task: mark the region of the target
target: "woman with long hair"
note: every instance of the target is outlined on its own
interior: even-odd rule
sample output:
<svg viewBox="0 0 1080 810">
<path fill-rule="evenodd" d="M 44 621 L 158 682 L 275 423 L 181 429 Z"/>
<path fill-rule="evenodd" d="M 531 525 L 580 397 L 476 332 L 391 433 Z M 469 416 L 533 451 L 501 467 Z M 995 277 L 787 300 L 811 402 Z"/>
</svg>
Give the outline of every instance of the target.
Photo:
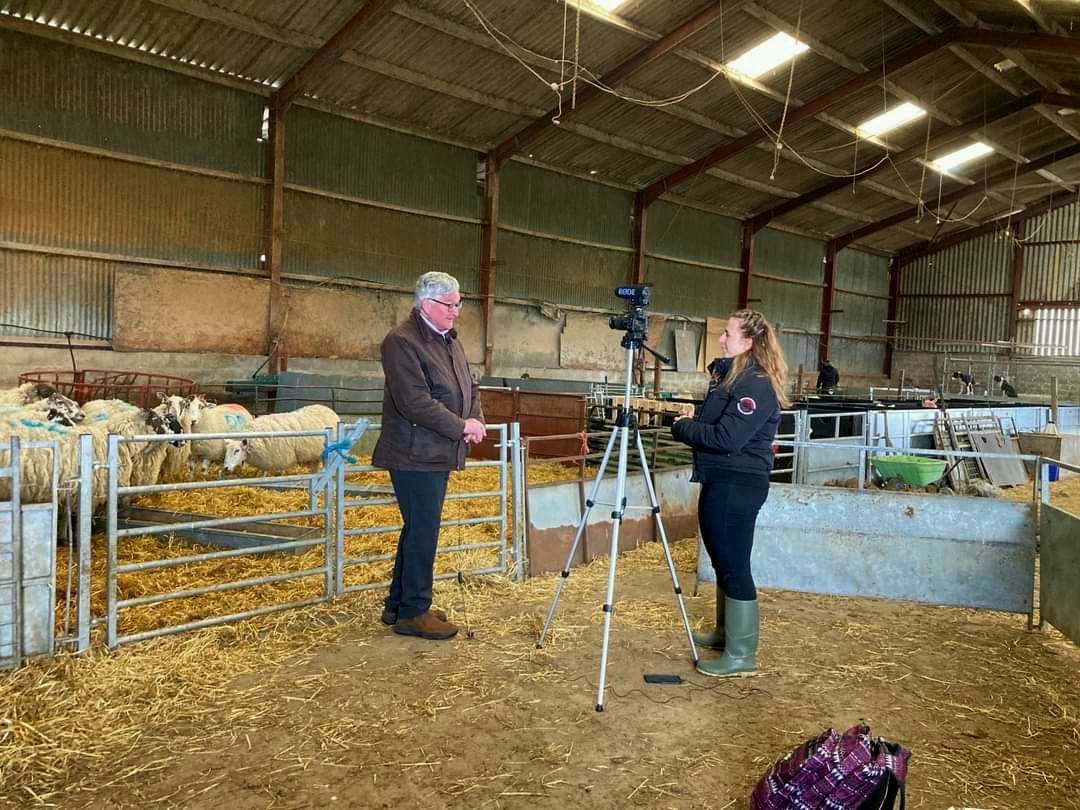
<svg viewBox="0 0 1080 810">
<path fill-rule="evenodd" d="M 701 484 L 698 513 L 701 536 L 717 576 L 716 623 L 714 630 L 693 635 L 700 646 L 723 651 L 719 658 L 697 662 L 697 669 L 708 676 L 725 677 L 752 673 L 755 669 L 759 627 L 757 595 L 750 562 L 757 515 L 766 500 L 774 457 L 772 445 L 779 423 L 781 409 L 790 406 L 785 392 L 787 367 L 774 329 L 760 312 L 744 309 L 731 314 L 719 342 L 724 356 L 710 367 L 718 384 L 712 386 L 696 418 L 689 410 L 678 415 L 672 427 L 672 436 L 693 448 L 693 479 Z"/>
</svg>

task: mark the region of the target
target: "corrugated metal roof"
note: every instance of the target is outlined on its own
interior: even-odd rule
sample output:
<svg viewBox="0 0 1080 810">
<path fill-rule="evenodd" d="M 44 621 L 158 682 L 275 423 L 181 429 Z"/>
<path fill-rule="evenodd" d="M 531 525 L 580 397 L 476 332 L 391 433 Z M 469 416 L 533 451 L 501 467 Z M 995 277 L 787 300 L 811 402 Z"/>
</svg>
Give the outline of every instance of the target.
<svg viewBox="0 0 1080 810">
<path fill-rule="evenodd" d="M 502 48 L 512 48 L 545 78 L 558 75 L 554 57 L 579 55 L 582 65 L 600 75 L 710 5 L 709 0 L 630 0 L 611 15 L 577 11 L 576 5 L 541 1 L 474 0 L 474 7 L 502 32 L 495 41 L 462 0 L 404 0 L 375 21 L 349 52 L 307 90 L 321 101 L 454 140 L 495 145 L 556 104 L 556 95 Z M 273 85 L 290 76 L 359 9 L 358 4 L 316 0 L 113 0 L 73 4 L 68 0 L 0 0 L 1 13 L 115 42 L 118 47 L 202 67 L 207 71 Z M 805 102 L 834 89 L 856 74 L 813 50 L 780 67 L 759 79 L 769 93 L 717 78 L 677 107 L 710 118 L 715 126 L 608 97 L 566 114 L 563 129 L 551 128 L 524 150 L 536 160 L 640 187 L 732 140 L 720 130 L 751 132 L 780 117 L 790 74 L 793 97 Z M 801 31 L 871 69 L 927 37 L 925 31 L 884 3 L 848 3 L 841 13 L 827 0 L 769 0 L 753 15 L 732 0 L 722 17 L 631 77 L 624 87 L 661 99 L 685 92 L 710 79 L 708 64 L 734 58 L 775 32 L 774 24 Z M 856 125 L 898 99 L 875 84 L 828 110 L 832 124 L 806 120 L 784 128 L 788 144 L 805 157 L 828 164 L 816 170 L 782 160 L 773 178 L 773 156 L 766 149 L 752 148 L 716 166 L 724 180 L 703 175 L 673 192 L 741 215 L 767 208 L 882 154 L 841 128 Z M 909 94 L 933 103 L 951 120 L 966 120 L 1014 98 L 950 51 L 941 51 L 888 77 Z M 899 211 L 904 203 L 860 185 L 855 196 L 836 194 L 822 207 L 805 207 L 783 218 L 780 224 L 824 234 L 845 233 L 866 217 Z M 994 140 L 1031 158 L 1072 140 L 1068 134 L 1038 115 L 1025 113 L 986 129 Z M 987 22 L 1036 30 L 1024 9 L 986 0 L 957 0 L 957 4 Z M 1031 53 L 1031 62 L 1068 88 L 1080 91 L 1074 58 Z M 908 5 L 921 24 L 937 30 L 957 25 L 956 18 L 930 0 L 911 0 Z M 910 164 L 872 179 L 898 193 L 921 182 L 922 169 Z M 917 146 L 925 137 L 925 124 L 919 121 L 889 136 L 901 146 Z M 872 246 L 911 244 L 904 230 L 892 229 L 865 240 Z M 1031 183 L 1015 191 L 1016 199 L 1026 203 L 1044 197 L 1048 188 Z M 1021 70 L 1009 70 L 1005 77 L 1024 93 L 1038 86 Z M 998 50 L 965 45 L 968 52 L 989 66 L 1002 57 Z M 1068 30 L 1069 12 L 1044 1 L 1041 10 Z M 992 158 L 980 170 L 1003 171 L 1011 162 Z M 861 216 L 847 221 L 843 211 Z"/>
</svg>

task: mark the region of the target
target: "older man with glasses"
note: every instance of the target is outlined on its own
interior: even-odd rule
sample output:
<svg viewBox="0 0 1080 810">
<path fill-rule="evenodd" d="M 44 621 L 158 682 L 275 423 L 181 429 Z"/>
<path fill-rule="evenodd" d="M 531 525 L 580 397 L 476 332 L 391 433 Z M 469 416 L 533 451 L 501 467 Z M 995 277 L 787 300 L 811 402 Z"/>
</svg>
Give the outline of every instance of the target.
<svg viewBox="0 0 1080 810">
<path fill-rule="evenodd" d="M 464 469 L 467 445 L 481 442 L 486 435 L 478 389 L 453 325 L 462 307 L 458 280 L 442 272 L 427 272 L 416 282 L 415 305 L 409 317 L 390 332 L 381 344 L 381 359 L 385 377 L 382 428 L 373 456 L 373 465 L 388 470 L 403 520 L 389 592 L 381 620 L 400 634 L 436 640 L 453 638 L 459 629 L 447 621 L 445 612 L 432 607 L 433 570 L 443 505 L 450 471 Z"/>
</svg>

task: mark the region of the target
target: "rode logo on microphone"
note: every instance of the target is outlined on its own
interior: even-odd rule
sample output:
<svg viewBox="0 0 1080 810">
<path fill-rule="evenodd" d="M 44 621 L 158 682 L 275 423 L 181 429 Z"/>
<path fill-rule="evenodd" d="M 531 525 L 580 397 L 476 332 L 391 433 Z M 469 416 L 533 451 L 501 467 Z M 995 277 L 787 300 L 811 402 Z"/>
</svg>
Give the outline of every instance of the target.
<svg viewBox="0 0 1080 810">
<path fill-rule="evenodd" d="M 737 402 L 737 409 L 741 415 L 752 415 L 756 410 L 757 406 L 755 400 L 750 397 L 742 397 Z"/>
</svg>

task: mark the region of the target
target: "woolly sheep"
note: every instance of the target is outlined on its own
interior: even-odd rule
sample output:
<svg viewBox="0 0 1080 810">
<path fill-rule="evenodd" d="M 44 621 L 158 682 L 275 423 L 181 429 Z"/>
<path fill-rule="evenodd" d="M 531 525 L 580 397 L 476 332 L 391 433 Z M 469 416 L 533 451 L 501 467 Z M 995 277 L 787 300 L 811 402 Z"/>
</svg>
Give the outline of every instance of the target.
<svg viewBox="0 0 1080 810">
<path fill-rule="evenodd" d="M 61 394 L 55 393 L 46 398 L 23 405 L 11 404 L 0 404 L 0 415 L 9 416 L 18 414 L 47 421 L 53 421 L 69 426 L 83 421 L 85 414 L 76 402 Z"/>
<path fill-rule="evenodd" d="M 57 441 L 59 446 L 61 482 L 77 477 L 79 435 L 91 434 L 95 464 L 103 464 L 106 460 L 108 432 L 115 432 L 127 436 L 150 433 L 166 433 L 166 424 L 158 415 L 136 409 L 134 413 L 123 415 L 104 423 L 71 427 L 25 416 L 0 417 L 0 465 L 10 463 L 7 439 L 14 434 L 24 442 L 41 441 Z M 119 485 L 124 486 L 134 483 L 149 483 L 156 479 L 164 453 L 163 444 L 121 444 L 119 461 Z M 51 452 L 45 449 L 26 449 L 22 454 L 20 494 L 25 503 L 48 502 L 51 498 L 53 461 Z M 93 474 L 94 505 L 103 504 L 106 492 L 107 470 L 98 468 Z M 0 501 L 10 498 L 11 490 L 9 477 L 0 480 Z"/>
<path fill-rule="evenodd" d="M 57 392 L 53 387 L 42 383 L 26 383 L 14 388 L 0 390 L 0 404 L 25 405 L 47 398 Z"/>
<path fill-rule="evenodd" d="M 186 435 L 193 433 L 194 426 L 200 421 L 203 411 L 209 405 L 203 395 L 197 394 L 184 397 L 159 393 L 160 404 L 152 410 L 164 416 L 174 418 L 179 426 L 179 433 Z M 190 474 L 193 468 L 191 460 L 191 440 L 167 443 L 164 463 L 161 472 L 162 477 L 174 479 L 180 476 L 186 469 Z"/>
<path fill-rule="evenodd" d="M 199 420 L 192 425 L 192 432 L 196 434 L 205 433 L 235 433 L 249 431 L 254 419 L 245 407 L 237 404 L 206 405 L 202 410 Z M 202 459 L 202 476 L 207 474 L 210 462 L 222 463 L 225 459 L 225 442 L 221 440 L 191 441 L 189 471 L 193 472 L 195 459 Z"/>
<path fill-rule="evenodd" d="M 319 461 L 325 446 L 323 437 L 298 437 L 276 438 L 271 437 L 226 441 L 224 469 L 230 472 L 246 462 L 263 471 L 277 471 L 284 470 L 299 464 L 312 464 Z M 249 428 L 250 432 L 323 430 L 327 428 L 336 428 L 340 419 L 334 411 L 324 405 L 310 405 L 291 412 L 265 415 L 256 418 Z"/>
</svg>

